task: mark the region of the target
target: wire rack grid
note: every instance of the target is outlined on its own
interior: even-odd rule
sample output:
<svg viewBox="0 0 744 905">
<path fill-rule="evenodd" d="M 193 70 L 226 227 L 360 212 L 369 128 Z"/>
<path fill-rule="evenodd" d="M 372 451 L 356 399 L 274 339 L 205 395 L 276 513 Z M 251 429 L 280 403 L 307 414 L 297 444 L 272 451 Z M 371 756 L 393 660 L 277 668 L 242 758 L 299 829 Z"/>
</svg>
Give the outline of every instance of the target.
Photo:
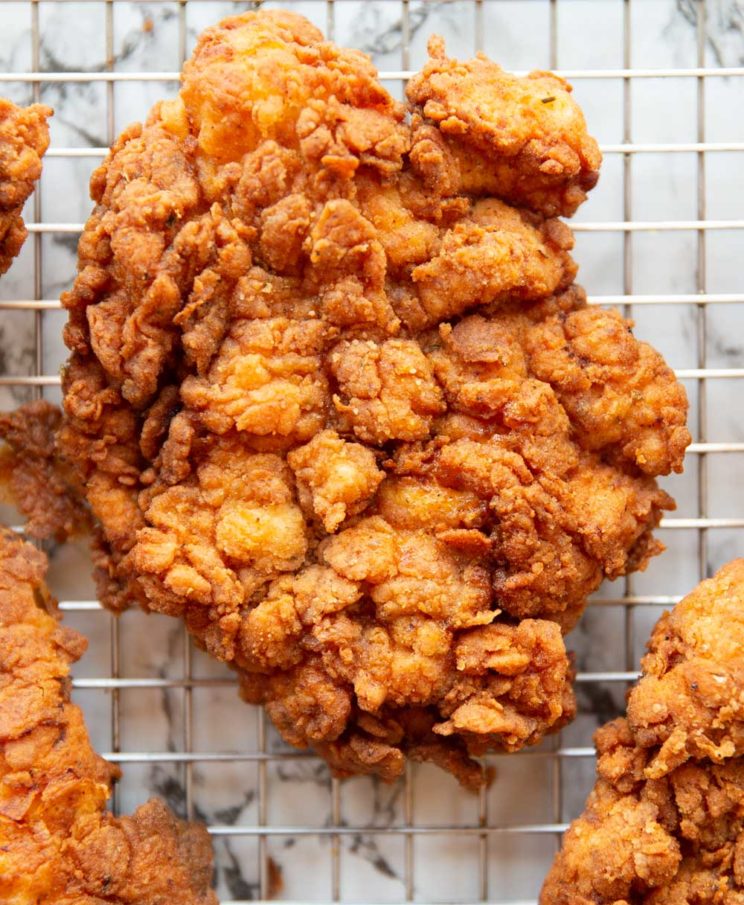
<svg viewBox="0 0 744 905">
<path fill-rule="evenodd" d="M 255 885 L 227 884 L 224 905 L 267 899 L 276 892 L 273 840 L 321 839 L 329 869 L 327 894 L 311 896 L 336 902 L 364 899 L 346 890 L 344 863 L 361 839 L 388 837 L 399 851 L 398 889 L 387 901 L 435 901 L 420 880 L 430 870 L 419 843 L 428 837 L 442 838 L 451 847 L 464 837 L 475 845 L 475 884 L 446 895 L 447 902 L 507 901 L 512 905 L 533 903 L 540 877 L 533 877 L 529 899 L 500 881 L 504 850 L 498 840 L 514 840 L 510 857 L 517 860 L 547 839 L 537 860 L 545 869 L 567 821 L 575 815 L 594 771 L 590 731 L 604 715 L 621 706 L 623 691 L 636 674 L 639 649 L 652 621 L 688 587 L 711 572 L 724 552 L 740 548 L 744 520 L 736 511 L 716 509 L 710 500 L 711 473 L 742 474 L 743 437 L 718 435 L 711 427 L 711 386 L 724 386 L 735 407 L 744 372 L 741 360 L 711 360 L 710 311 L 728 309 L 744 316 L 744 291 L 719 291 L 709 284 L 708 244 L 718 231 L 740 242 L 744 219 L 710 217 L 706 180 L 711 162 L 744 152 L 744 133 L 731 116 L 729 133 L 707 138 L 709 83 L 722 80 L 741 86 L 744 68 L 710 57 L 706 0 L 667 5 L 684 8 L 695 51 L 685 66 L 634 66 L 633 23 L 640 0 L 599 0 L 593 12 L 619 32 L 620 57 L 615 68 L 589 67 L 562 69 L 561 18 L 574 0 L 526 0 L 544 19 L 547 58 L 534 61 L 560 71 L 577 85 L 610 86 L 619 99 L 616 140 L 602 142 L 609 182 L 618 199 L 611 217 L 580 216 L 572 225 L 579 237 L 579 261 L 604 235 L 611 237 L 620 259 L 610 291 L 591 297 L 592 304 L 615 305 L 645 322 L 654 314 L 657 334 L 687 330 L 694 356 L 677 369 L 694 402 L 691 423 L 695 441 L 689 451 L 682 512 L 664 520 L 662 534 L 674 550 L 676 537 L 686 538 L 665 568 L 663 559 L 654 567 L 661 583 L 643 583 L 632 578 L 595 596 L 586 617 L 584 665 L 577 676 L 585 726 L 509 760 L 523 768 L 540 761 L 545 787 L 538 793 L 550 801 L 533 821 L 529 810 L 499 809 L 486 789 L 464 816 L 427 822 L 421 819 L 415 768 L 410 769 L 396 791 L 396 819 L 376 822 L 344 805 L 354 790 L 323 774 L 329 813 L 323 823 L 272 819 L 273 771 L 278 765 L 317 760 L 277 744 L 261 710 L 256 712 L 255 745 L 239 751 L 225 745 L 204 745 L 197 730 L 203 716 L 197 697 L 201 692 L 235 685 L 227 673 L 199 669 L 186 632 L 179 633 L 169 669 L 134 675 L 124 664 L 131 639 L 121 642 L 129 614 L 120 621 L 103 612 L 96 600 L 68 594 L 61 604 L 69 619 L 97 619 L 97 644 L 105 644 L 101 626 L 106 624 L 106 669 L 75 675 L 76 694 L 104 696 L 105 709 L 90 707 L 96 714 L 108 713 L 105 756 L 134 770 L 167 769 L 181 791 L 176 802 L 187 816 L 205 817 L 216 840 L 250 839 L 253 843 Z M 197 27 L 190 18 L 195 7 L 206 20 L 252 4 L 201 0 L 151 3 L 146 0 L 20 0 L 0 5 L 0 23 L 23 20 L 30 50 L 20 63 L 0 72 L 0 84 L 44 101 L 51 86 L 95 85 L 96 103 L 105 110 L 104 141 L 52 142 L 46 166 L 67 160 L 95 165 L 121 126 L 116 108 L 119 86 L 156 84 L 173 93 L 178 68 L 122 68 L 117 37 L 117 8 L 142 6 L 143 29 L 151 28 L 150 12 L 167 8 L 178 64 L 186 58 Z M 78 236 L 82 223 L 46 219 L 45 192 L 38 191 L 27 219 L 32 240 L 26 250 L 27 288 L 0 300 L 1 319 L 18 312 L 33 319 L 33 364 L 1 375 L 0 385 L 10 393 L 58 394 L 57 363 L 45 344 L 45 322 L 60 305 L 46 290 L 55 283 L 50 241 Z M 378 10 L 387 36 L 394 34 L 399 68 L 382 65 L 381 78 L 399 89 L 413 67 L 412 38 L 431 8 L 444 15 L 443 22 L 472 36 L 472 50 L 489 49 L 488 22 L 504 0 L 430 0 L 380 0 L 366 4 L 356 0 L 358 13 Z M 104 63 L 87 71 L 55 65 L 53 55 L 43 53 L 44 17 L 64 6 L 77 18 L 95 14 L 103 29 Z M 695 197 L 683 217 L 643 216 L 643 198 L 633 184 L 646 159 L 686 159 Z M 683 86 L 695 114 L 692 134 L 653 141 L 634 140 L 634 111 L 647 102 L 647 87 L 669 81 Z M 691 284 L 681 288 L 672 279 L 650 291 L 638 291 L 637 243 L 644 233 L 655 239 L 683 232 L 693 258 Z M 124 697 L 146 692 L 167 694 L 179 706 L 179 737 L 155 751 L 127 731 Z M 228 765 L 249 768 L 255 801 L 250 820 L 239 822 L 207 811 L 199 803 L 210 796 L 209 777 L 201 774 Z M 339 37 L 337 24 L 349 0 L 308 3 L 286 0 L 284 5 L 311 9 L 330 37 Z M 591 655 L 597 631 L 614 631 L 620 658 L 609 664 Z M 672 580 L 673 562 L 695 562 L 685 571 L 687 587 Z M 718 531 L 728 539 L 711 554 L 711 538 Z M 290 882 L 288 901 L 304 898 Z M 392 55 L 383 41 L 382 54 L 388 64 Z M 290 858 L 280 865 L 291 874 Z"/>
</svg>

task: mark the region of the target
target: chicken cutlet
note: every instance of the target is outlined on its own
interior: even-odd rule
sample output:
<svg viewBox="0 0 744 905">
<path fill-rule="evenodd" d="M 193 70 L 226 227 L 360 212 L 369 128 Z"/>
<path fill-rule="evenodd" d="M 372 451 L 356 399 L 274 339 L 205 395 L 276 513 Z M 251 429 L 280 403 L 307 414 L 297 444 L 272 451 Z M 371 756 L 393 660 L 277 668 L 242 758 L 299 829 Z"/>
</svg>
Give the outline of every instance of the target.
<svg viewBox="0 0 744 905">
<path fill-rule="evenodd" d="M 571 257 L 572 233 L 555 215 L 572 213 L 596 179 L 601 156 L 565 81 L 544 73 L 517 80 L 482 55 L 465 64 L 447 58 L 441 40 L 432 40 L 430 61 L 409 85 L 409 109 L 389 96 L 367 55 L 335 46 L 304 18 L 284 11 L 258 11 L 230 17 L 200 36 L 176 99 L 155 105 L 146 123 L 125 129 L 91 180 L 94 209 L 80 241 L 78 278 L 64 298 L 70 358 L 63 375 L 65 418 L 58 437 L 98 522 L 97 574 L 102 601 L 117 612 L 131 605 L 182 617 L 200 646 L 237 669 L 245 699 L 263 704 L 286 741 L 318 751 L 340 776 L 371 772 L 392 780 L 410 758 L 434 760 L 472 787 L 483 779 L 473 755 L 535 743 L 573 717 L 571 667 L 562 638 L 601 581 L 640 568 L 662 548 L 651 532 L 674 503 L 653 478 L 679 469 L 687 442 L 685 393 L 657 352 L 633 337 L 630 323 L 614 313 L 588 307 Z"/>
<path fill-rule="evenodd" d="M 27 231 L 21 214 L 24 205 L 41 174 L 43 156 L 49 145 L 48 117 L 52 115 L 52 109 L 38 103 L 25 108 L 19 107 L 6 99 L 0 97 L 0 276 L 7 271 L 12 261 L 19 252 L 27 236 Z"/>
<path fill-rule="evenodd" d="M 117 818 L 104 810 L 113 782 L 121 772 L 93 751 L 80 709 L 70 701 L 70 666 L 83 655 L 87 642 L 79 633 L 60 624 L 57 606 L 43 583 L 47 561 L 42 553 L 7 529 L 0 529 L 0 901 L 9 905 L 123 905 L 218 905 L 211 887 L 212 851 L 205 827 L 177 819 L 160 800 L 152 799 L 129 816 Z"/>
<path fill-rule="evenodd" d="M 542 890 L 539 905 L 740 905 L 744 900 L 744 559 L 737 559 L 704 582 L 660 619 L 652 634 L 642 665 L 642 677 L 628 696 L 627 716 L 605 725 L 596 733 L 598 779 L 582 816 L 572 823 Z"/>
</svg>

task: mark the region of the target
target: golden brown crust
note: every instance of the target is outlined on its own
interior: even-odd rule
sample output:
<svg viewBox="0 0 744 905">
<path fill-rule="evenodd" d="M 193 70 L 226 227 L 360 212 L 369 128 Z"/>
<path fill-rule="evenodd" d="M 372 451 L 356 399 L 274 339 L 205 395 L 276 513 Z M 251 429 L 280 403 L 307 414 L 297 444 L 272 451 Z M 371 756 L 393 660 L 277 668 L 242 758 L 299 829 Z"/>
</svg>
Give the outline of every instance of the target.
<svg viewBox="0 0 744 905">
<path fill-rule="evenodd" d="M 90 905 L 104 901 L 113 905 L 161 905 L 165 900 L 190 905 L 216 905 L 217 899 L 211 891 L 212 853 L 205 828 L 177 820 L 162 803 L 153 799 L 129 817 L 115 818 L 103 810 L 113 781 L 121 774 L 118 768 L 99 757 L 91 746 L 80 709 L 70 702 L 70 665 L 82 655 L 87 643 L 80 634 L 59 624 L 56 604 L 42 583 L 47 563 L 42 553 L 6 529 L 0 530 L 0 900 L 25 905 Z"/>
<path fill-rule="evenodd" d="M 531 744 L 573 715 L 569 664 L 556 623 L 568 628 L 602 578 L 641 568 L 660 547 L 650 534 L 672 502 L 652 477 L 680 466 L 687 401 L 656 353 L 638 345 L 622 324 L 622 347 L 614 363 L 589 342 L 569 383 L 549 338 L 566 323 L 581 340 L 585 298 L 575 286 L 571 231 L 554 217 L 508 206 L 509 192 L 467 189 L 448 179 L 445 129 L 406 113 L 381 87 L 367 57 L 324 41 L 314 28 L 294 14 L 261 11 L 231 18 L 203 34 L 186 69 L 179 99 L 155 106 L 146 125 L 127 129 L 91 181 L 94 209 L 79 246 L 79 276 L 63 301 L 69 312 L 63 449 L 78 469 L 99 526 L 98 573 L 102 599 L 115 610 L 131 604 L 183 617 L 199 643 L 240 671 L 244 697 L 265 705 L 287 740 L 320 750 L 340 773 L 376 772 L 390 779 L 413 756 L 447 764 L 471 784 L 478 771 L 468 755 Z M 590 446 L 583 435 L 610 419 L 610 401 L 586 412 L 602 381 L 617 397 L 628 382 L 649 400 L 644 413 L 621 411 Z M 540 119 L 541 141 L 562 145 L 588 140 L 578 108 L 562 98 L 566 116 Z M 465 73 L 465 93 L 485 91 L 482 59 Z M 488 648 L 498 640 L 520 653 L 517 667 Z M 510 78 L 511 105 L 538 84 Z M 614 316 L 598 311 L 594 335 L 618 329 Z M 570 197 L 589 177 L 573 174 L 560 191 Z M 558 192 L 560 179 L 549 176 L 545 191 Z"/>
<path fill-rule="evenodd" d="M 62 413 L 60 409 L 44 400 L 36 400 L 8 413 L 0 413 L 0 437 L 5 444 L 0 450 L 0 484 L 26 519 L 24 530 L 27 535 L 38 539 L 53 538 L 60 542 L 91 528 L 88 509 L 75 472 L 58 454 L 56 447 L 56 436 L 62 422 Z"/>
<path fill-rule="evenodd" d="M 432 38 L 429 44 L 430 62 L 407 83 L 407 96 L 423 123 L 437 125 L 443 140 L 440 153 L 446 156 L 448 176 L 467 194 L 491 194 L 550 216 L 571 216 L 597 182 L 601 157 L 596 141 L 587 133 L 583 113 L 570 95 L 571 85 L 550 72 L 533 72 L 526 78 L 516 78 L 481 54 L 466 62 L 447 58 L 441 38 Z M 429 147 L 427 172 L 439 176 Z M 432 144 L 437 140 L 431 133 L 423 133 Z"/>
<path fill-rule="evenodd" d="M 21 213 L 24 205 L 41 174 L 42 158 L 49 145 L 47 118 L 53 114 L 50 108 L 37 103 L 26 108 L 20 108 L 4 98 L 0 98 L 0 275 L 6 272 L 11 262 L 21 249 L 27 233 Z"/>
<path fill-rule="evenodd" d="M 540 905 L 740 905 L 744 900 L 744 593 L 744 559 L 735 560 L 697 588 L 657 623 L 642 663 L 643 675 L 629 695 L 628 717 L 607 724 L 596 733 L 598 779 L 582 816 L 571 825 L 543 888 Z"/>
<path fill-rule="evenodd" d="M 721 762 L 744 755 L 744 566 L 744 558 L 734 561 L 703 583 L 660 619 L 651 636 L 648 652 L 642 661 L 643 677 L 628 698 L 628 722 L 640 746 L 659 749 L 646 769 L 648 777 L 658 777 L 690 759 Z"/>
<path fill-rule="evenodd" d="M 639 342 L 632 336 L 632 322 L 624 320 L 618 312 L 584 307 L 563 317 L 549 317 L 524 332 L 525 347 L 533 374 L 551 385 L 571 420 L 573 429 L 584 448 L 629 461 L 645 474 L 654 475 L 682 471 L 682 459 L 690 438 L 686 425 L 686 399 L 684 390 L 660 355 L 646 343 Z"/>
</svg>

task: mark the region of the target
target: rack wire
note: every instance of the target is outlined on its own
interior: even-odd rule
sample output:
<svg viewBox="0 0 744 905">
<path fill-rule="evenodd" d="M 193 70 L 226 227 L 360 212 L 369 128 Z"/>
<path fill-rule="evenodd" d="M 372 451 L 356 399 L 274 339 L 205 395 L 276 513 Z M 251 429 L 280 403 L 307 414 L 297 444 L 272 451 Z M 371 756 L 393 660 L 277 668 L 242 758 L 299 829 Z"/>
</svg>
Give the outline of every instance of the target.
<svg viewBox="0 0 744 905">
<path fill-rule="evenodd" d="M 712 141 L 706 137 L 706 85 L 717 79 L 742 80 L 744 66 L 710 66 L 706 51 L 706 1 L 690 0 L 696 31 L 696 64 L 685 68 L 633 68 L 631 0 L 601 0 L 601 6 L 621 6 L 622 67 L 603 69 L 561 69 L 558 22 L 567 0 L 540 0 L 549 22 L 549 66 L 573 81 L 596 80 L 622 85 L 622 139 L 602 146 L 604 155 L 621 159 L 622 211 L 617 219 L 572 222 L 577 234 L 618 234 L 622 243 L 622 278 L 617 292 L 590 297 L 591 304 L 619 306 L 629 316 L 637 309 L 692 311 L 698 351 L 694 367 L 676 369 L 697 400 L 687 467 L 695 479 L 696 497 L 692 513 L 663 519 L 663 531 L 694 532 L 698 580 L 711 573 L 710 532 L 731 531 L 740 550 L 744 518 L 716 514 L 709 501 L 711 455 L 724 469 L 744 453 L 744 441 L 708 435 L 710 381 L 738 381 L 744 378 L 744 361 L 733 367 L 709 367 L 709 311 L 712 306 L 732 306 L 744 316 L 744 292 L 708 292 L 706 253 L 710 233 L 744 230 L 744 219 L 708 218 L 706 183 L 709 155 L 744 153 L 742 135 L 731 134 L 730 140 Z M 361 837 L 393 837 L 403 847 L 397 900 L 402 902 L 423 901 L 417 886 L 428 865 L 416 854 L 418 840 L 435 836 L 477 839 L 477 891 L 455 898 L 457 902 L 502 901 L 501 884 L 493 879 L 493 843 L 499 836 L 518 839 L 517 860 L 541 836 L 557 842 L 582 796 L 565 797 L 573 781 L 564 771 L 566 764 L 586 764 L 585 786 L 595 752 L 589 743 L 572 744 L 566 733 L 541 747 L 512 756 L 519 765 L 545 761 L 549 765 L 551 818 L 529 821 L 529 814 L 499 812 L 483 790 L 470 818 L 426 824 L 417 820 L 414 768 L 409 768 L 401 785 L 397 823 L 382 825 L 343 816 L 345 796 L 353 795 L 353 787 L 328 779 L 328 819 L 324 825 L 277 823 L 271 819 L 271 784 L 267 772 L 271 766 L 318 761 L 314 756 L 276 745 L 262 711 L 257 711 L 256 743 L 253 750 L 205 750 L 194 741 L 200 714 L 195 692 L 236 685 L 229 673 L 205 676 L 195 670 L 196 655 L 184 630 L 177 645 L 180 675 L 127 675 L 123 669 L 121 622 L 102 611 L 98 601 L 80 596 L 61 600 L 61 609 L 73 617 L 91 613 L 108 622 L 109 669 L 106 675 L 75 675 L 75 690 L 108 694 L 110 727 L 107 758 L 120 764 L 179 769 L 183 814 L 205 816 L 197 805 L 197 784 L 206 798 L 210 787 L 197 771 L 211 765 L 255 765 L 255 819 L 241 824 L 206 816 L 214 839 L 248 838 L 256 842 L 255 885 L 241 898 L 222 899 L 225 905 L 270 898 L 274 885 L 270 847 L 272 840 L 314 837 L 328 841 L 330 876 L 327 900 L 347 902 L 341 862 Z M 30 85 L 34 100 L 42 99 L 46 85 L 102 84 L 104 92 L 107 142 L 114 141 L 117 84 L 159 82 L 173 92 L 179 73 L 169 70 L 120 71 L 115 65 L 115 7 L 172 6 L 178 19 L 178 58 L 184 61 L 188 47 L 187 11 L 197 0 L 171 0 L 166 4 L 140 0 L 75 0 L 74 13 L 83 16 L 87 7 L 103 8 L 105 64 L 94 71 L 45 71 L 40 54 L 40 9 L 74 3 L 70 0 L 24 0 L 0 6 L 0 15 L 28 15 L 31 50 L 27 71 L 0 72 L 0 82 Z M 80 222 L 49 222 L 44 215 L 41 192 L 36 192 L 28 228 L 32 236 L 32 297 L 0 299 L 1 318 L 12 312 L 29 312 L 33 319 L 34 373 L 2 373 L 0 387 L 29 389 L 38 396 L 59 385 L 59 375 L 45 371 L 44 319 L 60 307 L 58 300 L 42 295 L 47 281 L 44 237 L 79 234 Z M 695 155 L 697 189 L 694 215 L 683 219 L 634 219 L 633 166 L 640 155 Z M 675 593 L 642 593 L 630 578 L 622 586 L 604 590 L 591 601 L 592 612 L 617 611 L 622 614 L 623 669 L 584 669 L 577 677 L 581 701 L 589 717 L 596 696 L 581 697 L 581 689 L 624 687 L 636 677 L 639 634 L 636 613 L 649 610 L 652 618 L 679 598 Z M 637 142 L 633 141 L 633 104 L 648 79 L 690 80 L 696 87 L 696 133 L 693 141 Z M 660 294 L 634 293 L 634 241 L 637 233 L 694 233 L 696 261 L 695 292 L 681 292 L 671 285 Z M 163 751 L 123 743 L 126 729 L 121 694 L 147 690 L 180 695 L 181 738 Z M 378 6 L 397 6 L 400 35 L 400 69 L 382 69 L 383 80 L 400 83 L 411 74 L 412 0 L 376 0 Z M 95 164 L 107 151 L 102 146 L 51 146 L 47 160 L 82 159 Z M 457 5 L 474 18 L 475 51 L 483 44 L 484 9 L 501 0 L 468 0 Z M 349 0 L 325 0 L 325 32 L 333 38 L 337 7 Z M 534 905 L 534 900 L 510 899 L 508 905 Z M 199 0 L 199 6 L 218 5 L 216 0 Z M 238 10 L 257 4 L 233 3 Z M 664 571 L 663 558 L 654 568 Z M 733 400 L 740 395 L 732 383 Z M 448 0 L 431 0 L 440 7 Z M 282 867 L 291 871 L 291 858 Z"/>
</svg>

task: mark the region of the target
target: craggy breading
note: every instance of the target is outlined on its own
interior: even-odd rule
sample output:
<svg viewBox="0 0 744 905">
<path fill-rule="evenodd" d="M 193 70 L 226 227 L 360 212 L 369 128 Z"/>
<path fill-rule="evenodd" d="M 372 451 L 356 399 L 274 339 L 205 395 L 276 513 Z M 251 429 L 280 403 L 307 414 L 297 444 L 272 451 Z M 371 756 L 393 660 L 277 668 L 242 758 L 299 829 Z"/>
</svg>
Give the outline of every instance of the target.
<svg viewBox="0 0 744 905">
<path fill-rule="evenodd" d="M 742 558 L 722 568 L 661 618 L 653 631 L 642 665 L 643 676 L 629 694 L 627 717 L 607 724 L 596 733 L 598 779 L 583 815 L 571 825 L 543 888 L 539 905 L 741 905 L 744 901 L 744 567 Z"/>
<path fill-rule="evenodd" d="M 685 393 L 672 371 L 651 347 L 634 339 L 628 323 L 615 311 L 606 312 L 596 308 L 585 308 L 561 317 L 548 317 L 523 332 L 524 348 L 535 376 L 551 385 L 571 420 L 573 429 L 584 449 L 603 451 L 606 457 L 626 459 L 647 475 L 667 474 L 681 460 L 690 438 L 685 423 Z"/>
<path fill-rule="evenodd" d="M 62 413 L 59 408 L 43 400 L 25 404 L 11 413 L 0 413 L 0 438 L 7 444 L 0 448 L 0 487 L 26 518 L 24 530 L 29 536 L 40 539 L 51 538 L 61 542 L 74 535 L 90 529 L 90 520 L 82 489 L 76 484 L 76 474 L 56 452 L 56 435 L 62 421 Z"/>
<path fill-rule="evenodd" d="M 649 778 L 658 778 L 691 759 L 720 763 L 744 754 L 744 559 L 738 559 L 719 571 L 714 578 L 704 582 L 658 622 L 650 639 L 649 650 L 642 662 L 643 677 L 628 699 L 628 722 L 639 746 L 658 749 L 645 770 Z"/>
<path fill-rule="evenodd" d="M 49 134 L 47 118 L 52 115 L 52 109 L 43 105 L 35 104 L 26 108 L 20 108 L 4 98 L 0 98 L 0 275 L 5 273 L 26 239 L 27 231 L 21 215 L 23 207 L 41 173 L 43 156 L 49 146 Z"/>
<path fill-rule="evenodd" d="M 129 817 L 116 818 L 103 810 L 119 770 L 93 751 L 80 709 L 70 702 L 69 668 L 87 648 L 84 637 L 60 624 L 56 604 L 42 583 L 47 563 L 42 553 L 6 529 L 0 529 L 0 901 L 22 905 L 162 905 L 167 901 L 184 905 L 216 905 L 217 899 L 211 890 L 212 856 L 208 834 L 202 826 L 177 819 L 160 800 L 152 799 Z"/>
<path fill-rule="evenodd" d="M 146 125 L 126 129 L 91 180 L 96 205 L 79 245 L 79 278 L 62 300 L 70 315 L 65 335 L 72 354 L 64 374 L 66 420 L 59 437 L 99 522 L 97 564 L 101 597 L 115 611 L 132 604 L 183 617 L 199 644 L 238 670 L 245 698 L 264 703 L 286 740 L 321 751 L 338 773 L 401 774 L 406 756 L 436 761 L 473 786 L 483 775 L 469 755 L 530 745 L 572 717 L 571 668 L 558 627 L 570 627 L 601 580 L 640 568 L 662 547 L 650 533 L 673 503 L 653 477 L 682 467 L 687 402 L 670 368 L 614 314 L 589 308 L 575 278 L 570 228 L 546 214 L 571 212 L 595 179 L 600 157 L 564 84 L 550 76 L 516 80 L 481 58 L 466 65 L 446 60 L 440 48 L 410 89 L 412 116 L 383 89 L 367 56 L 327 43 L 311 24 L 291 12 L 261 11 L 233 17 L 204 33 L 185 68 L 179 97 L 155 106 Z M 479 154 L 483 186 L 458 181 L 453 154 Z M 495 123 L 513 123 L 512 144 L 497 147 Z"/>
<path fill-rule="evenodd" d="M 429 43 L 430 62 L 408 82 L 407 94 L 432 145 L 420 164 L 431 181 L 443 178 L 453 181 L 459 190 L 474 195 L 493 195 L 550 216 L 571 216 L 597 182 L 601 157 L 596 141 L 587 134 L 583 113 L 571 97 L 571 86 L 563 79 L 549 72 L 533 72 L 525 79 L 508 74 L 483 54 L 465 62 L 446 58 L 442 39 L 432 38 Z M 438 131 L 426 130 L 427 125 L 437 125 Z"/>
</svg>

